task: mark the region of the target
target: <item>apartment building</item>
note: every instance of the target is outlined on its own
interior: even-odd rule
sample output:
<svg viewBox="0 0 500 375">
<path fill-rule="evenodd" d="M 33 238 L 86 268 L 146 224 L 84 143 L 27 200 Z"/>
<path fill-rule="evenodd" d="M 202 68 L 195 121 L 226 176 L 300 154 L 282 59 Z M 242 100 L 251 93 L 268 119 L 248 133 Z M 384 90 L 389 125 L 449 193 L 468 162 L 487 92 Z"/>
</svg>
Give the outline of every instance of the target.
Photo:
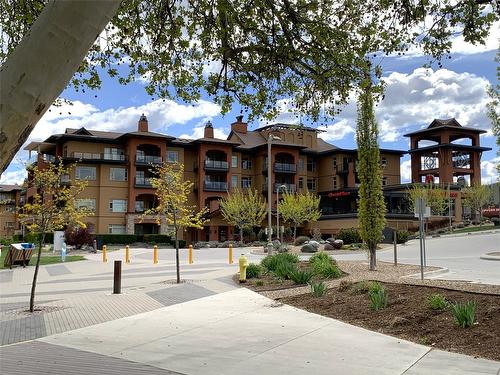
<svg viewBox="0 0 500 375">
<path fill-rule="evenodd" d="M 20 234 L 20 227 L 18 218 L 16 208 L 24 203 L 23 198 L 21 196 L 22 187 L 18 185 L 0 185 L 0 238 L 12 237 L 15 234 Z"/>
<path fill-rule="evenodd" d="M 63 183 L 70 183 L 75 179 L 87 179 L 88 186 L 78 201 L 79 205 L 91 208 L 96 214 L 87 219 L 90 229 L 97 233 L 164 233 L 168 230 L 165 223 L 158 224 L 153 217 L 143 217 L 143 212 L 155 205 L 155 195 L 151 183 L 151 166 L 165 162 L 185 164 L 185 179 L 195 182 L 190 198 L 191 203 L 199 207 L 208 207 L 210 221 L 203 230 L 186 230 L 183 235 L 188 241 L 233 239 L 236 231 L 223 220 L 219 210 L 219 200 L 234 188 L 255 189 L 267 197 L 268 142 L 271 138 L 271 182 L 273 211 L 283 191 L 295 192 L 308 191 L 316 192 L 321 198 L 322 218 L 315 225 L 325 234 L 333 234 L 342 228 L 359 226 L 357 215 L 358 181 L 356 164 L 357 150 L 340 148 L 326 142 L 318 136 L 321 131 L 311 127 L 282 124 L 275 124 L 250 131 L 240 115 L 231 125 L 231 131 L 227 139 L 215 138 L 212 123 L 206 123 L 203 138 L 192 140 L 182 139 L 149 131 L 148 119 L 143 114 L 138 121 L 137 131 L 127 133 L 107 132 L 83 128 L 77 129 L 66 129 L 65 133 L 52 135 L 43 142 L 30 143 L 25 149 L 38 152 L 37 163 L 51 162 L 60 157 L 65 164 L 77 163 L 71 175 L 64 178 Z M 409 210 L 405 192 L 408 185 L 401 185 L 400 158 L 406 151 L 381 149 L 381 165 L 383 169 L 384 194 L 386 199 L 388 226 L 410 228 L 415 226 L 415 219 Z M 453 215 L 460 217 L 459 203 L 453 203 Z M 26 194 L 27 202 L 32 194 L 28 187 Z M 455 183 L 451 189 L 458 189 Z"/>
</svg>

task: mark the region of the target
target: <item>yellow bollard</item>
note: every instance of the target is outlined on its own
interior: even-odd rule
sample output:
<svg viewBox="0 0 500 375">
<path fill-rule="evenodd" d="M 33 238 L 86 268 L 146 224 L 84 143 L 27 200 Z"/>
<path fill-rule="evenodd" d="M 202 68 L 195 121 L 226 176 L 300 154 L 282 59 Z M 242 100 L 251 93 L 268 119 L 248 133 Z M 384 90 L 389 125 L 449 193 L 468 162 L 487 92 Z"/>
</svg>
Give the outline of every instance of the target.
<svg viewBox="0 0 500 375">
<path fill-rule="evenodd" d="M 126 245 L 125 250 L 125 263 L 130 263 L 129 251 L 129 247 L 130 246 Z"/>
<path fill-rule="evenodd" d="M 107 262 L 107 256 L 106 245 L 103 245 L 102 248 L 102 260 L 103 262 Z"/>
<path fill-rule="evenodd" d="M 156 264 L 158 263 L 158 249 L 157 245 L 154 245 L 153 252 L 153 263 Z"/>
<path fill-rule="evenodd" d="M 240 270 L 239 281 L 241 283 L 245 283 L 246 281 L 246 270 L 248 266 L 248 260 L 243 253 L 241 255 L 239 258 L 239 272 Z"/>
<path fill-rule="evenodd" d="M 228 258 L 229 264 L 233 264 L 233 246 L 231 242 L 229 245 L 228 256 Z"/>
<path fill-rule="evenodd" d="M 193 262 L 193 246 L 191 245 L 189 245 L 188 256 L 188 260 L 189 264 L 192 264 Z"/>
</svg>

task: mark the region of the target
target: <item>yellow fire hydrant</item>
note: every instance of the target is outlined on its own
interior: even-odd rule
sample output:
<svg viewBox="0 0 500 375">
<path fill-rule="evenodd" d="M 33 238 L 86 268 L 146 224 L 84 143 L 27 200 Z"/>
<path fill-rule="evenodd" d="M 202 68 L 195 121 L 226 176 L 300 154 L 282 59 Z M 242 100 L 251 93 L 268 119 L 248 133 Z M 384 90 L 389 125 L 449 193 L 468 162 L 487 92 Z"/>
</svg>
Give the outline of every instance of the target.
<svg viewBox="0 0 500 375">
<path fill-rule="evenodd" d="M 248 260 L 244 254 L 241 254 L 240 258 L 239 256 L 239 270 L 240 274 L 239 281 L 241 283 L 245 283 L 246 281 L 246 270 L 248 266 Z"/>
</svg>

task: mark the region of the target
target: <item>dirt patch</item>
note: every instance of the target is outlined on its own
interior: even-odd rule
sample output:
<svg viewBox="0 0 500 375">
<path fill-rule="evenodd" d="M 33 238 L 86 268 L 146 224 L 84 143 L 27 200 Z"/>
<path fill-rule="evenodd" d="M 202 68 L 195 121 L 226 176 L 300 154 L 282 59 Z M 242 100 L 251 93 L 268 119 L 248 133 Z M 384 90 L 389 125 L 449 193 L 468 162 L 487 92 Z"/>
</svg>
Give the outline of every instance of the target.
<svg viewBox="0 0 500 375">
<path fill-rule="evenodd" d="M 323 297 L 315 298 L 309 293 L 292 296 L 277 298 L 277 301 L 284 303 L 315 313 L 344 321 L 358 326 L 418 343 L 450 351 L 496 360 L 500 360 L 500 296 L 494 295 L 464 292 L 432 287 L 387 283 L 383 283 L 389 295 L 389 301 L 386 308 L 378 311 L 374 311 L 370 309 L 369 297 L 366 293 L 358 292 L 351 286 L 342 283 L 339 287 L 330 288 Z M 455 302 L 475 301 L 477 303 L 476 322 L 471 328 L 461 328 L 456 325 L 453 317 L 449 310 L 431 310 L 426 303 L 426 299 L 430 294 L 442 294 L 448 301 Z"/>
</svg>

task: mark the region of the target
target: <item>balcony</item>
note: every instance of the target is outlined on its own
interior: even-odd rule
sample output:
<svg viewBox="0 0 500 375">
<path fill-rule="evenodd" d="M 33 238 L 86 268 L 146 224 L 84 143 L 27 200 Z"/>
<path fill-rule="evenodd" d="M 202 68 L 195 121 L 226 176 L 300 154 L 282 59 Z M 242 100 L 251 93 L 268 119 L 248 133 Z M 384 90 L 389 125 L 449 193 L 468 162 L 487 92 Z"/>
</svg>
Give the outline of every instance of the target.
<svg viewBox="0 0 500 375">
<path fill-rule="evenodd" d="M 149 155 L 136 155 L 136 161 L 135 159 L 136 164 L 142 164 L 146 165 L 153 164 L 161 164 L 162 162 L 162 158 L 161 156 Z"/>
<path fill-rule="evenodd" d="M 290 163 L 285 163 L 278 162 L 274 163 L 274 172 L 279 173 L 289 173 L 293 174 L 296 173 L 296 164 Z"/>
<path fill-rule="evenodd" d="M 209 159 L 204 161 L 204 170 L 221 171 L 228 171 L 229 169 L 229 165 L 227 161 L 223 160 L 211 160 Z"/>
<path fill-rule="evenodd" d="M 146 188 L 152 188 L 151 178 L 147 177 L 136 177 L 135 180 L 135 187 Z"/>
<path fill-rule="evenodd" d="M 349 172 L 349 167 L 348 163 L 344 163 L 341 165 L 337 165 L 335 166 L 335 170 L 337 174 L 348 174 Z"/>
<path fill-rule="evenodd" d="M 275 183 L 273 189 L 274 193 L 278 192 L 278 187 L 280 193 L 284 193 L 285 191 L 290 193 L 292 192 L 296 192 L 296 184 L 288 183 Z M 267 183 L 265 183 L 262 187 L 262 192 L 267 192 L 268 188 Z"/>
<path fill-rule="evenodd" d="M 0 204 L 5 205 L 10 205 L 15 204 L 15 199 L 11 198 L 1 199 L 0 197 Z"/>
<path fill-rule="evenodd" d="M 66 186 L 71 184 L 70 176 L 68 175 L 61 175 L 60 180 L 61 185 Z"/>
<path fill-rule="evenodd" d="M 209 181 L 205 181 L 204 184 L 204 191 L 224 192 L 226 192 L 228 189 L 228 183 L 226 182 L 219 182 Z"/>
<path fill-rule="evenodd" d="M 104 161 L 120 163 L 127 161 L 126 155 L 120 154 L 101 153 L 79 152 L 73 152 L 69 156 L 65 156 L 64 159 L 69 160 L 80 160 L 88 162 L 99 162 Z"/>
</svg>

